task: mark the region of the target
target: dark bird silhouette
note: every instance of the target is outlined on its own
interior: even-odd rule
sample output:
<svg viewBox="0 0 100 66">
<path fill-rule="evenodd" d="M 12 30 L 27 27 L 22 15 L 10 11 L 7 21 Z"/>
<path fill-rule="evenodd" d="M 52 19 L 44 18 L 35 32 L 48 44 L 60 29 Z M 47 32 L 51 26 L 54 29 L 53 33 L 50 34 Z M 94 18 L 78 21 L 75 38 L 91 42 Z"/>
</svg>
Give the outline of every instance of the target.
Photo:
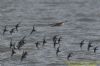
<svg viewBox="0 0 100 66">
<path fill-rule="evenodd" d="M 91 47 L 93 47 L 91 44 L 93 43 L 89 41 L 88 47 L 87 50 L 89 51 Z"/>
<path fill-rule="evenodd" d="M 25 44 L 25 40 L 22 40 L 18 42 L 17 49 L 19 49 Z"/>
<path fill-rule="evenodd" d="M 17 49 L 20 49 L 25 43 L 25 37 L 27 36 L 25 36 L 18 42 Z"/>
<path fill-rule="evenodd" d="M 33 24 L 33 28 L 31 32 L 30 31 L 30 35 L 34 32 L 36 31 L 34 26 Z"/>
<path fill-rule="evenodd" d="M 58 44 L 60 44 L 62 38 L 61 35 L 58 39 Z"/>
<path fill-rule="evenodd" d="M 13 48 L 12 51 L 11 56 L 12 56 L 16 53 Z"/>
<path fill-rule="evenodd" d="M 38 40 L 35 44 L 36 44 L 36 48 L 39 49 L 40 42 L 39 44 Z"/>
<path fill-rule="evenodd" d="M 71 58 L 73 53 L 69 53 L 67 57 L 67 60 L 69 60 L 70 56 Z"/>
<path fill-rule="evenodd" d="M 3 30 L 3 34 L 4 36 L 5 32 L 9 31 L 7 30 L 7 26 L 5 26 Z"/>
<path fill-rule="evenodd" d="M 45 38 L 45 36 L 43 40 L 43 45 L 41 46 L 44 46 L 47 42 Z"/>
<path fill-rule="evenodd" d="M 25 50 L 25 53 L 24 50 L 21 57 L 21 61 L 23 61 L 24 57 L 25 59 L 28 54 Z"/>
<path fill-rule="evenodd" d="M 15 33 L 15 28 L 12 28 L 10 31 L 11 36 L 13 34 L 11 33 Z"/>
<path fill-rule="evenodd" d="M 58 53 L 62 51 L 59 50 L 60 47 L 58 47 L 56 51 L 56 55 L 58 56 Z"/>
<path fill-rule="evenodd" d="M 84 44 L 85 39 L 84 41 L 83 39 L 80 43 L 80 47 L 82 50 L 82 47 Z"/>
<path fill-rule="evenodd" d="M 10 43 L 10 48 L 16 49 L 15 43 L 16 45 L 15 41 L 13 44 L 12 39 L 12 37 Z"/>
<path fill-rule="evenodd" d="M 10 47 L 11 49 L 13 45 L 12 41 L 12 37 L 10 43 Z"/>
<path fill-rule="evenodd" d="M 94 46 L 94 52 L 95 54 L 98 49 L 97 45 L 95 48 Z"/>
<path fill-rule="evenodd" d="M 55 49 L 57 44 L 56 40 L 55 40 L 53 44 L 54 44 L 54 47 Z"/>
<path fill-rule="evenodd" d="M 55 35 L 54 37 L 53 35 L 53 42 L 57 41 L 57 36 L 59 35 Z"/>
<path fill-rule="evenodd" d="M 19 23 L 15 25 L 15 28 L 18 33 L 18 28 L 21 26 L 19 26 L 21 22 L 19 22 Z"/>
</svg>

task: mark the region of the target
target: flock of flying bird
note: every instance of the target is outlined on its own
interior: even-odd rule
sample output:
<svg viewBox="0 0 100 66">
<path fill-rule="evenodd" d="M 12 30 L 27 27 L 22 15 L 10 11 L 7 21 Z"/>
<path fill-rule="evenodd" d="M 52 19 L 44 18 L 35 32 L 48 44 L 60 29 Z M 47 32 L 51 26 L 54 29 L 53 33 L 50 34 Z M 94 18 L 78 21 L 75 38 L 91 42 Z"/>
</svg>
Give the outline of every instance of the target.
<svg viewBox="0 0 100 66">
<path fill-rule="evenodd" d="M 26 38 L 26 36 L 23 37 L 20 41 L 18 41 L 17 45 L 15 45 L 15 43 L 12 42 L 13 40 L 11 39 L 11 41 L 10 41 L 11 56 L 13 56 L 14 54 L 16 54 L 15 50 L 17 49 L 17 50 L 20 50 L 22 46 L 24 46 L 24 44 L 26 43 L 25 37 Z M 56 48 L 56 54 L 58 56 L 59 52 L 61 52 L 61 50 L 60 50 L 61 41 L 62 41 L 62 36 L 56 35 L 53 36 L 52 41 L 53 41 L 53 47 Z M 13 33 L 15 33 L 16 30 L 18 32 L 21 23 L 16 24 L 15 27 L 10 30 L 7 29 L 7 25 L 4 27 L 4 29 L 3 29 L 3 35 L 5 35 L 6 34 L 6 32 L 9 32 L 12 35 Z M 93 47 L 94 53 L 96 53 L 96 50 L 98 50 L 98 46 L 95 47 L 92 45 L 92 42 L 90 40 L 88 44 L 87 51 L 90 51 L 90 48 Z M 27 55 L 28 55 L 28 52 L 27 51 L 23 51 L 22 55 L 21 55 L 21 62 L 24 58 L 26 58 Z M 61 26 L 64 25 L 64 22 L 59 22 L 59 23 L 52 24 L 52 27 L 54 27 L 54 26 Z M 80 44 L 80 49 L 82 50 L 83 45 L 85 44 L 85 40 L 82 40 L 79 44 Z M 67 60 L 70 60 L 70 57 L 72 57 L 73 54 L 71 51 L 67 56 Z M 45 44 L 47 43 L 46 38 L 43 39 L 43 41 L 42 41 L 42 46 L 45 46 Z M 38 41 L 35 43 L 36 48 L 39 49 L 40 42 Z M 30 32 L 30 36 L 32 33 L 36 31 L 35 26 L 33 25 L 33 29 L 31 30 L 31 32 Z M 58 46 L 57 46 L 58 45 Z M 57 47 L 57 48 L 56 47 Z"/>
</svg>

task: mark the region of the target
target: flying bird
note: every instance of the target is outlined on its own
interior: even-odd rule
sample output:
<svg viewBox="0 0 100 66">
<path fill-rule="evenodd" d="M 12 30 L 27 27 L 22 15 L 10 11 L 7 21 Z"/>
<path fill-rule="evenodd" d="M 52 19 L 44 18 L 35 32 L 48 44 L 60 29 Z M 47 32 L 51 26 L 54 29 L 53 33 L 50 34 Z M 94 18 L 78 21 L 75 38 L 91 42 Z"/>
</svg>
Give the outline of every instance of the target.
<svg viewBox="0 0 100 66">
<path fill-rule="evenodd" d="M 54 48 L 56 48 L 57 42 L 55 40 L 54 42 L 53 45 L 54 43 Z"/>
<path fill-rule="evenodd" d="M 16 32 L 17 30 L 18 32 L 18 28 L 21 26 L 19 26 L 21 22 L 19 22 L 19 23 L 15 25 Z"/>
<path fill-rule="evenodd" d="M 97 45 L 95 48 L 94 46 L 94 52 L 95 54 L 98 49 Z"/>
<path fill-rule="evenodd" d="M 5 32 L 9 31 L 7 30 L 7 26 L 5 26 L 3 30 L 3 34 L 4 36 Z"/>
<path fill-rule="evenodd" d="M 15 33 L 15 28 L 13 28 L 9 31 L 12 36 L 12 33 Z"/>
<path fill-rule="evenodd" d="M 12 37 L 10 43 L 10 47 L 11 49 L 13 45 L 12 41 Z"/>
<path fill-rule="evenodd" d="M 45 38 L 45 36 L 43 40 L 43 45 L 41 46 L 44 46 L 47 42 Z"/>
<path fill-rule="evenodd" d="M 93 47 L 91 44 L 93 43 L 89 41 L 88 47 L 87 50 L 89 51 L 91 47 Z"/>
<path fill-rule="evenodd" d="M 70 56 L 71 58 L 73 53 L 69 53 L 67 57 L 67 60 L 69 60 Z"/>
<path fill-rule="evenodd" d="M 80 47 L 82 50 L 82 47 L 84 44 L 85 39 L 84 41 L 83 39 L 80 43 Z"/>
<path fill-rule="evenodd" d="M 56 41 L 57 41 L 57 39 L 58 35 L 54 35 L 56 36 L 53 36 L 53 42 Z"/>
<path fill-rule="evenodd" d="M 33 28 L 31 32 L 30 31 L 30 35 L 34 32 L 36 31 L 34 26 L 33 24 Z"/>
<path fill-rule="evenodd" d="M 25 53 L 24 50 L 21 57 L 21 61 L 23 61 L 24 57 L 25 59 L 28 54 L 25 50 Z"/>
<path fill-rule="evenodd" d="M 20 49 L 25 43 L 25 37 L 27 36 L 25 36 L 18 42 L 17 49 Z"/>
<path fill-rule="evenodd" d="M 58 53 L 62 51 L 59 50 L 60 47 L 58 47 L 56 51 L 56 55 L 58 56 Z"/>
<path fill-rule="evenodd" d="M 35 44 L 36 44 L 36 48 L 39 49 L 39 46 L 40 44 L 38 40 Z"/>
<path fill-rule="evenodd" d="M 58 44 L 60 44 L 62 38 L 61 35 L 58 39 Z"/>
</svg>

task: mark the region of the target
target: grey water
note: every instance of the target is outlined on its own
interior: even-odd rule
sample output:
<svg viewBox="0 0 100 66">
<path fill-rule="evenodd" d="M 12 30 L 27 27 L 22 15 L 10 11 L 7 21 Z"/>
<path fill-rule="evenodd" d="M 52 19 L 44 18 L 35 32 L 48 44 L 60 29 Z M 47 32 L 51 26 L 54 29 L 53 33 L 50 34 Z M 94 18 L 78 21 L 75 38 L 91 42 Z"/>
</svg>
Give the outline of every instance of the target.
<svg viewBox="0 0 100 66">
<path fill-rule="evenodd" d="M 65 63 L 66 59 L 67 61 L 67 56 L 69 52 L 73 52 L 74 54 L 71 59 L 72 60 L 100 60 L 100 49 L 98 49 L 96 55 L 94 52 L 93 54 L 93 49 L 92 47 L 89 53 L 87 50 L 87 45 L 89 40 L 93 41 L 93 45 L 99 47 L 100 45 L 100 0 L 0 0 L 0 62 L 1 66 L 67 66 Z M 9 48 L 10 38 L 13 38 L 13 42 L 18 42 L 25 34 L 27 37 L 26 40 L 27 40 L 26 44 L 22 47 L 22 50 L 16 52 L 18 53 L 11 57 L 10 55 L 11 53 Z M 61 42 L 61 46 L 59 56 L 56 56 L 56 52 L 53 46 L 52 37 L 55 35 L 61 35 L 63 38 Z M 3 37 L 2 33 L 2 29 L 3 30 L 6 24 L 9 31 L 15 25 L 20 22 L 21 22 L 21 24 L 18 32 L 15 33 L 11 35 L 8 33 L 6 33 Z M 42 41 L 42 40 L 44 36 L 46 36 L 47 42 L 44 48 L 41 45 L 39 51 L 35 46 L 35 42 L 38 41 Z M 28 51 L 28 55 L 21 63 L 20 58 L 20 57 L 22 53 L 24 50 Z M 48 25 L 54 23 L 59 23 L 57 22 L 64 22 L 64 25 L 62 26 L 56 27 L 52 27 Z M 37 31 L 35 32 L 30 36 L 27 36 L 32 28 L 33 25 L 35 25 Z M 83 40 L 85 40 L 85 44 L 82 49 L 82 51 L 79 47 L 79 43 Z"/>
</svg>

